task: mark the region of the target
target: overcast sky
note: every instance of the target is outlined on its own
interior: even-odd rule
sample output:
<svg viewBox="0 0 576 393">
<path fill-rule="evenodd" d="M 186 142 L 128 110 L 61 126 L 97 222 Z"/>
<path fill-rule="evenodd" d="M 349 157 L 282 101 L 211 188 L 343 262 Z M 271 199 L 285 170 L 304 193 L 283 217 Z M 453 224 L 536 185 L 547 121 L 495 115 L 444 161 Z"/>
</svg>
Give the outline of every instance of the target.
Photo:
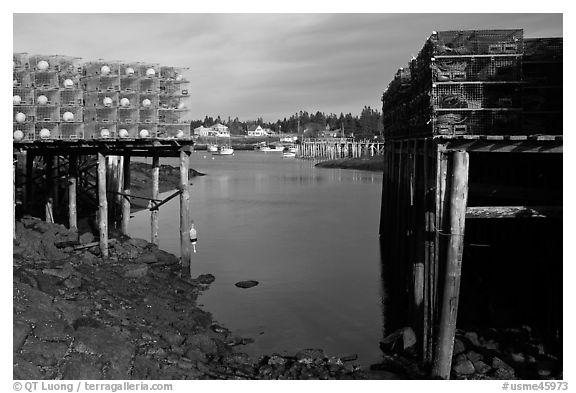
<svg viewBox="0 0 576 393">
<path fill-rule="evenodd" d="M 13 51 L 34 54 L 56 54 L 78 56 L 86 60 L 102 59 L 153 62 L 168 65 L 190 67 L 187 76 L 191 82 L 190 118 L 203 119 L 205 115 L 251 120 L 261 116 L 268 122 L 289 116 L 300 110 L 358 114 L 365 105 L 380 109 L 381 94 L 399 67 L 405 66 L 411 57 L 417 53 L 433 30 L 523 28 L 525 37 L 562 37 L 562 14 L 14 14 Z"/>
</svg>

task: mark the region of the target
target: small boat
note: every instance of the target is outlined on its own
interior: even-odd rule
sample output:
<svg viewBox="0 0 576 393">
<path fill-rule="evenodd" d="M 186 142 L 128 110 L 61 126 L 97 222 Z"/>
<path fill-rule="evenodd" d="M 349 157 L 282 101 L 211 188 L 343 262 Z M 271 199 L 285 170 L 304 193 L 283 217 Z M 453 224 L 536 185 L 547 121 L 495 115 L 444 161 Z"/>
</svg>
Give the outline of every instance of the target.
<svg viewBox="0 0 576 393">
<path fill-rule="evenodd" d="M 230 146 L 222 145 L 218 147 L 217 151 L 212 153 L 214 155 L 233 155 L 234 151 L 234 149 Z"/>
<path fill-rule="evenodd" d="M 286 147 L 288 148 L 288 150 L 293 153 L 297 153 L 297 147 L 294 145 L 290 145 Z"/>
<path fill-rule="evenodd" d="M 294 158 L 296 157 L 296 153 L 293 151 L 291 151 L 289 147 L 285 147 L 283 150 L 282 154 L 283 158 Z"/>
<path fill-rule="evenodd" d="M 213 153 L 218 152 L 218 145 L 212 144 L 208 144 L 207 147 L 208 152 L 209 152 Z"/>
<path fill-rule="evenodd" d="M 284 151 L 284 147 L 281 145 L 267 145 L 269 146 L 264 146 L 260 148 L 260 151 L 265 152 L 282 152 Z"/>
</svg>

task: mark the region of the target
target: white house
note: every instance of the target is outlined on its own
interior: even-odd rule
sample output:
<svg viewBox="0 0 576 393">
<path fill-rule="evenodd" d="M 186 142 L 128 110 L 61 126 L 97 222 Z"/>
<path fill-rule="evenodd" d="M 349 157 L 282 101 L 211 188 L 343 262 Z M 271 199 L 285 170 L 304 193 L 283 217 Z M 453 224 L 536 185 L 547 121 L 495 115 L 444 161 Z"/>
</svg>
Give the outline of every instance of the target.
<svg viewBox="0 0 576 393">
<path fill-rule="evenodd" d="M 229 128 L 219 123 L 218 123 L 210 127 L 201 126 L 194 129 L 194 135 L 201 136 L 227 137 L 231 137 L 230 136 Z"/>
<path fill-rule="evenodd" d="M 247 134 L 248 136 L 252 136 L 257 137 L 266 136 L 267 134 L 263 128 L 259 125 L 257 126 L 252 126 L 248 127 Z"/>
</svg>

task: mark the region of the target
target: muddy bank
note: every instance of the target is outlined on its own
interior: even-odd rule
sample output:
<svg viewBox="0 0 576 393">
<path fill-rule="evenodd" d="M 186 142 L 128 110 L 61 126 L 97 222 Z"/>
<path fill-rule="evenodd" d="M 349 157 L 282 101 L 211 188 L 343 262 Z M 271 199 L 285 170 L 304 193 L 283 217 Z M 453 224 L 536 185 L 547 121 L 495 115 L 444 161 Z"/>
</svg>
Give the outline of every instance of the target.
<svg viewBox="0 0 576 393">
<path fill-rule="evenodd" d="M 131 194 L 141 197 L 151 198 L 152 194 L 151 186 L 152 182 L 151 178 L 152 166 L 151 164 L 139 162 L 130 162 L 131 174 Z M 172 190 L 176 190 L 179 184 L 180 176 L 179 168 L 169 165 L 161 164 L 159 171 L 159 191 L 162 193 Z M 147 208 L 148 204 L 147 200 L 132 198 L 131 203 L 131 209 L 133 212 Z M 204 176 L 206 175 L 191 168 L 189 171 L 189 179 L 191 180 L 197 176 Z"/>
<path fill-rule="evenodd" d="M 36 219 L 26 218 L 17 223 L 17 238 L 14 242 L 13 265 L 13 338 L 13 379 L 353 379 L 398 378 L 394 373 L 362 370 L 354 363 L 355 357 L 343 358 L 328 355 L 319 349 L 302 350 L 290 356 L 272 354 L 255 359 L 242 352 L 242 346 L 251 344 L 251 337 L 239 337 L 213 320 L 211 314 L 196 305 L 197 298 L 216 278 L 208 273 L 193 279 L 181 276 L 178 258 L 143 240 L 118 237 L 111 243 L 109 259 L 102 260 L 98 246 L 85 247 L 95 239 L 91 233 L 82 234 L 78 245 L 78 236 L 61 225 L 49 224 Z"/>
<path fill-rule="evenodd" d="M 384 165 L 384 160 L 383 156 L 376 156 L 369 158 L 348 158 L 324 161 L 319 163 L 314 166 L 318 167 L 327 168 L 352 169 L 374 171 L 383 171 Z"/>
</svg>

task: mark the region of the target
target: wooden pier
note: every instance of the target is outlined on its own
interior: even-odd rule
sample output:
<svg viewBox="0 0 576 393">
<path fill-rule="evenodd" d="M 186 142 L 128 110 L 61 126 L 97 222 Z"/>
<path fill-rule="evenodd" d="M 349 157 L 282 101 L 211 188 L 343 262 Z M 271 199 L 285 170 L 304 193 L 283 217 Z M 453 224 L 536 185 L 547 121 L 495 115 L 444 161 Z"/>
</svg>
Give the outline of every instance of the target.
<svg viewBox="0 0 576 393">
<path fill-rule="evenodd" d="M 13 143 L 14 163 L 14 174 L 20 157 L 25 157 L 26 161 L 23 179 L 14 178 L 14 191 L 19 185 L 23 188 L 22 193 L 25 197 L 23 213 L 31 213 L 34 203 L 43 198 L 48 213 L 53 208 L 59 210 L 63 207 L 55 201 L 63 202 L 67 199 L 68 227 L 73 230 L 78 229 L 78 195 L 91 199 L 91 189 L 96 188 L 97 217 L 99 236 L 99 246 L 103 257 L 108 258 L 110 218 L 119 218 L 119 228 L 123 234 L 128 235 L 131 203 L 131 198 L 142 198 L 131 193 L 130 186 L 131 177 L 130 164 L 131 157 L 153 157 L 152 178 L 152 196 L 150 200 L 151 222 L 151 242 L 158 245 L 158 230 L 159 208 L 170 199 L 180 194 L 180 219 L 179 230 L 181 242 L 181 262 L 184 276 L 190 275 L 190 241 L 188 235 L 190 229 L 189 208 L 189 156 L 192 150 L 193 143 L 191 139 L 153 139 L 67 140 L 42 140 Z M 179 188 L 175 193 L 164 200 L 159 200 L 159 171 L 161 157 L 180 157 L 180 181 Z M 111 172 L 107 162 L 110 157 L 120 157 L 120 165 L 114 165 Z M 66 180 L 67 198 L 58 198 L 62 194 L 62 180 Z M 42 169 L 43 174 L 38 179 L 33 177 L 34 168 Z M 37 194 L 38 189 L 46 190 L 45 196 Z M 53 215 L 46 214 L 46 220 L 53 220 Z M 96 177 L 88 169 L 97 169 Z M 114 215 L 110 211 L 110 205 L 114 206 Z M 43 184 L 38 184 L 38 180 L 43 180 Z M 59 163 L 55 169 L 54 162 Z"/>
<path fill-rule="evenodd" d="M 372 157 L 382 155 L 384 151 L 384 143 L 380 142 L 366 141 L 354 141 L 350 138 L 334 138 L 332 139 L 304 140 L 298 145 L 297 156 L 301 158 L 322 159 L 332 159 L 351 158 Z"/>
</svg>

